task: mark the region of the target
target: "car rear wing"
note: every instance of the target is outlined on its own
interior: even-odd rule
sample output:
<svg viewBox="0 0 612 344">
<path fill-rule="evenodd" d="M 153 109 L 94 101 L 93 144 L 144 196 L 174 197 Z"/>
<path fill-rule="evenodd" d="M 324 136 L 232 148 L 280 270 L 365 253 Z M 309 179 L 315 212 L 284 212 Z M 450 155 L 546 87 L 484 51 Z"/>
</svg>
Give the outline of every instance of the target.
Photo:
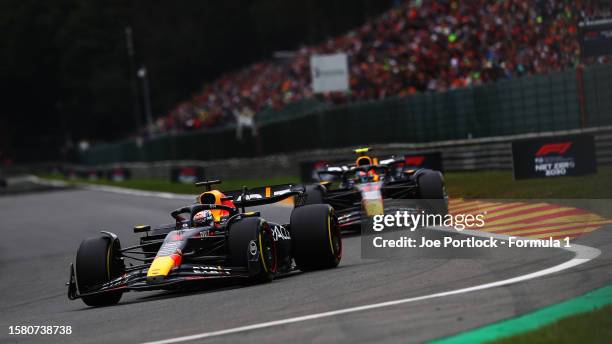
<svg viewBox="0 0 612 344">
<path fill-rule="evenodd" d="M 276 185 L 260 187 L 249 189 L 245 187 L 241 190 L 223 191 L 226 196 L 231 199 L 237 207 L 250 207 L 276 203 L 293 196 L 301 197 L 305 191 L 303 186 L 288 184 L 282 184 L 280 185 Z"/>
<path fill-rule="evenodd" d="M 423 159 L 423 156 L 406 155 L 400 156 L 392 156 L 387 159 L 380 159 L 380 165 L 385 165 L 391 167 L 398 164 L 400 165 L 404 165 L 412 167 L 418 169 Z M 421 161 L 416 163 L 410 160 L 415 159 Z"/>
<path fill-rule="evenodd" d="M 351 170 L 355 166 L 347 165 L 342 165 L 338 166 L 327 166 L 322 169 L 318 169 L 316 172 L 319 180 L 330 181 L 330 177 L 332 181 L 333 180 L 343 179 L 346 172 Z"/>
<path fill-rule="evenodd" d="M 355 165 L 331 166 L 326 168 L 318 171 L 319 179 L 324 179 L 320 176 L 328 176 L 339 177 L 343 180 L 359 171 L 367 172 L 374 169 L 378 173 L 387 173 L 389 169 L 389 165 L 378 164 L 376 165 L 371 165 L 353 166 Z"/>
</svg>

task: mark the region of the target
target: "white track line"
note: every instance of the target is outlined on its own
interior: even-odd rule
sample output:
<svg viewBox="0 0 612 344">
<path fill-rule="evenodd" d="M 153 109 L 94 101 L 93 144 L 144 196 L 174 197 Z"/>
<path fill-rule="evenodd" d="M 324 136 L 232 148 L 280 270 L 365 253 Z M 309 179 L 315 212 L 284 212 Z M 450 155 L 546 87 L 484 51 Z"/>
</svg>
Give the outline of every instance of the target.
<svg viewBox="0 0 612 344">
<path fill-rule="evenodd" d="M 153 197 L 167 199 L 184 200 L 195 201 L 197 195 L 191 195 L 181 194 L 166 192 L 157 192 L 140 190 L 120 187 L 111 186 L 107 186 L 88 184 L 80 184 L 82 188 L 93 191 L 100 191 L 113 193 L 133 196 L 144 197 Z"/>
<path fill-rule="evenodd" d="M 152 197 L 168 199 L 192 201 L 196 201 L 197 194 L 195 192 L 193 195 L 164 192 L 147 191 L 122 187 L 90 184 L 86 183 L 77 183 L 78 187 L 84 189 L 92 191 L 99 191 L 141 197 Z M 47 180 L 39 178 L 35 176 L 30 176 L 28 180 L 29 181 L 44 185 L 59 187 L 64 187 L 72 185 L 70 183 L 58 180 Z M 279 203 L 274 204 L 280 207 L 292 207 L 291 205 Z"/>
<path fill-rule="evenodd" d="M 378 303 L 301 316 L 231 328 L 227 329 L 172 338 L 156 341 L 147 342 L 143 344 L 163 344 L 176 343 L 197 340 L 231 334 L 284 325 L 346 314 L 399 305 L 431 299 L 483 290 L 508 285 L 536 278 L 566 270 L 585 263 L 595 258 L 601 254 L 600 250 L 587 246 L 572 244 L 570 248 L 563 247 L 563 249 L 576 253 L 574 258 L 558 265 L 531 273 L 503 280 L 455 290 L 416 297 L 401 299 Z M 509 236 L 498 234 L 486 233 L 468 230 L 464 230 L 459 233 L 481 237 L 492 237 L 504 240 L 508 240 Z M 453 229 L 437 228 L 434 230 L 439 230 L 458 233 Z M 533 241 L 535 239 L 518 238 L 516 240 Z"/>
<path fill-rule="evenodd" d="M 186 200 L 195 201 L 197 195 L 190 195 L 166 192 L 161 192 L 147 191 L 127 188 L 114 186 L 97 185 L 84 183 L 77 183 L 78 187 L 88 190 L 95 191 L 111 192 L 112 193 L 127 195 L 142 197 L 152 197 L 168 199 Z M 29 180 L 39 184 L 60 187 L 70 186 L 72 184 L 58 180 L 46 180 L 32 175 Z"/>
</svg>

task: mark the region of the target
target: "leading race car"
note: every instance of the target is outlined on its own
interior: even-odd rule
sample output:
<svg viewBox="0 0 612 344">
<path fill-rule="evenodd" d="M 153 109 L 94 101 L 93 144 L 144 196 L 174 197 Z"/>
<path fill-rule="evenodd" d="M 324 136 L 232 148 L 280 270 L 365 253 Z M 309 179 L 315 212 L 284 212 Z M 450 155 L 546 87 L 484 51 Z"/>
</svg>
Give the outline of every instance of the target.
<svg viewBox="0 0 612 344">
<path fill-rule="evenodd" d="M 404 157 L 394 157 L 380 161 L 376 158 L 368 155 L 368 147 L 355 150 L 357 156 L 354 164 L 335 166 L 327 166 L 317 172 L 322 183 L 314 185 L 306 185 L 306 191 L 305 204 L 329 204 L 336 210 L 340 227 L 344 229 L 357 229 L 366 217 L 399 211 L 423 212 L 444 215 L 448 213 L 448 199 L 445 188 L 444 178 L 441 172 L 428 169 L 414 169 L 407 164 Z"/>
<path fill-rule="evenodd" d="M 84 240 L 79 246 L 74 264 L 69 265 L 68 299 L 80 299 L 89 306 L 102 306 L 116 304 L 124 292 L 175 288 L 196 281 L 233 278 L 253 283 L 270 281 L 280 274 L 287 274 L 297 269 L 304 271 L 337 267 L 342 257 L 342 241 L 337 218 L 331 206 L 322 204 L 297 206 L 292 210 L 289 224 L 280 224 L 264 220 L 258 212 L 246 212 L 244 208 L 278 202 L 289 197 L 295 197 L 300 205 L 304 189 L 290 185 L 281 185 L 252 189 L 245 189 L 223 193 L 217 190 L 211 190 L 211 186 L 221 182 L 217 180 L 196 183 L 207 190 L 199 196 L 196 203 L 175 210 L 171 213 L 174 223 L 153 228 L 147 225 L 135 226 L 134 233 L 144 233 L 139 245 L 123 248 L 116 234 L 102 231 L 102 235 Z M 140 262 L 135 265 L 125 263 L 130 260 Z"/>
</svg>

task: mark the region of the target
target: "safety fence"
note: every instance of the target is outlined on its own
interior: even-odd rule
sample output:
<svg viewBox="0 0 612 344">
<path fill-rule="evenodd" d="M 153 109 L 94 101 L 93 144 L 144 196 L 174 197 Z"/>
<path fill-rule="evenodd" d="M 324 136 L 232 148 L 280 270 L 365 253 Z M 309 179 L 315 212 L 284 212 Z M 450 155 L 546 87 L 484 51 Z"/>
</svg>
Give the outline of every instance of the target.
<svg viewBox="0 0 612 344">
<path fill-rule="evenodd" d="M 598 65 L 546 75 L 525 77 L 439 93 L 426 93 L 397 98 L 332 107 L 321 105 L 314 101 L 294 105 L 283 113 L 276 113 L 270 110 L 257 116 L 258 136 L 244 135 L 242 140 L 237 140 L 235 128 L 218 129 L 156 137 L 141 143 L 134 140 L 95 146 L 81 155 L 81 162 L 88 164 L 123 162 L 174 160 L 214 160 L 228 158 L 238 158 L 362 145 L 398 143 L 418 143 L 481 138 L 605 126 L 612 125 L 612 65 Z"/>
</svg>

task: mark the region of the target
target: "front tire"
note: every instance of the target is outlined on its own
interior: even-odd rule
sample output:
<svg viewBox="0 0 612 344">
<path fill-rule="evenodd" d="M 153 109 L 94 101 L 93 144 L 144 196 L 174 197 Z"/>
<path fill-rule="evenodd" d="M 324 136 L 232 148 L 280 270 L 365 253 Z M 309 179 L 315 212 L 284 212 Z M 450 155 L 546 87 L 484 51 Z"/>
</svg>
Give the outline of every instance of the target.
<svg viewBox="0 0 612 344">
<path fill-rule="evenodd" d="M 295 262 L 298 268 L 303 271 L 307 271 L 337 267 L 340 262 L 342 254 L 342 242 L 340 229 L 337 218 L 332 207 L 326 204 L 316 204 L 314 205 L 308 205 L 296 208 L 292 212 L 290 222 L 290 230 L 292 238 L 292 249 Z"/>
<path fill-rule="evenodd" d="M 124 274 L 125 268 L 123 261 L 119 258 L 120 242 L 107 236 L 88 238 L 81 243 L 77 252 L 76 263 L 76 277 L 79 293 L 87 293 L 93 291 L 104 283 L 106 283 Z M 112 291 L 94 295 L 84 296 L 81 298 L 86 305 L 95 307 L 112 305 L 118 303 L 122 296 L 123 291 Z"/>
<path fill-rule="evenodd" d="M 230 265 L 236 267 L 247 267 L 251 282 L 260 283 L 269 282 L 273 280 L 278 267 L 276 247 L 270 227 L 267 222 L 258 217 L 250 217 L 241 219 L 230 225 L 228 242 L 229 248 L 229 255 Z"/>
</svg>

